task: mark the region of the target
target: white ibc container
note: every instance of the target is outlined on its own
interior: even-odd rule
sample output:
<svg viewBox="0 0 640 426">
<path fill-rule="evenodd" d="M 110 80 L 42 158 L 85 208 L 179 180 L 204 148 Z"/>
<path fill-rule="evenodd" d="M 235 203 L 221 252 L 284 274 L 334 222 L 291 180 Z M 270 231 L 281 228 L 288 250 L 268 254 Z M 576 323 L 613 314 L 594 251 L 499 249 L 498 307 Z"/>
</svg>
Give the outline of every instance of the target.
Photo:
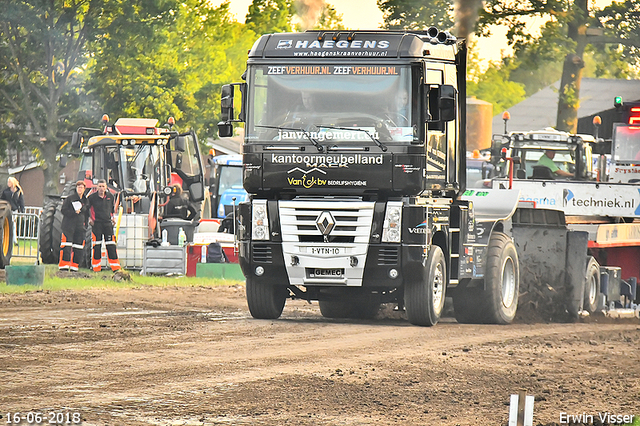
<svg viewBox="0 0 640 426">
<path fill-rule="evenodd" d="M 118 232 L 117 249 L 121 267 L 125 269 L 142 269 L 144 258 L 144 250 L 145 244 L 148 239 L 148 216 L 145 214 L 126 214 L 121 217 L 120 226 Z"/>
</svg>

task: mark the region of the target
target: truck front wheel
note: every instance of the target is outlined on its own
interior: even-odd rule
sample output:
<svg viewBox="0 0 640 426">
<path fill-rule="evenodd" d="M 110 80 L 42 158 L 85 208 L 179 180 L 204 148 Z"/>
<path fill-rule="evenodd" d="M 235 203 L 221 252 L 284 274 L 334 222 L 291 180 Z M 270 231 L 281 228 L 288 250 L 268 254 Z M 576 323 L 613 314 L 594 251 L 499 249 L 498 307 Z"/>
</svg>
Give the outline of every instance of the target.
<svg viewBox="0 0 640 426">
<path fill-rule="evenodd" d="M 254 277 L 248 276 L 246 279 L 246 296 L 249 309 L 252 316 L 257 319 L 275 319 L 281 316 L 288 295 L 288 291 L 286 287 L 263 283 L 257 284 Z"/>
<path fill-rule="evenodd" d="M 485 291 L 483 292 L 484 306 L 486 306 L 486 322 L 496 324 L 508 324 L 514 319 L 517 308 L 519 292 L 519 267 L 517 254 L 515 246 L 511 239 L 506 234 L 496 231 L 491 237 L 488 246 L 486 259 Z"/>
<path fill-rule="evenodd" d="M 438 246 L 432 246 L 429 251 L 425 267 L 425 273 L 423 277 L 419 277 L 417 280 L 406 283 L 405 293 L 404 297 L 407 316 L 410 323 L 415 325 L 432 326 L 436 324 L 440 318 L 444 306 L 445 298 L 445 290 L 447 282 L 445 258 L 441 248 Z"/>
</svg>

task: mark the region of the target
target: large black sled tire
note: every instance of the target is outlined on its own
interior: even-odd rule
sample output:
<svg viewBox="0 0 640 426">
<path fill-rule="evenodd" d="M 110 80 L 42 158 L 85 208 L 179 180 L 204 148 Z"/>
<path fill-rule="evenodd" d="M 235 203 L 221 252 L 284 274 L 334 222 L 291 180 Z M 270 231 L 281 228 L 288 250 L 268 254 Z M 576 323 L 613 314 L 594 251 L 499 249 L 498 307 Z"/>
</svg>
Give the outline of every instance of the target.
<svg viewBox="0 0 640 426">
<path fill-rule="evenodd" d="M 61 231 L 62 221 L 62 212 L 60 211 L 62 204 L 62 200 L 57 200 L 49 203 L 45 206 L 41 215 L 39 232 L 40 238 L 39 246 L 41 259 L 44 264 L 57 264 L 59 261 L 60 246 L 62 230 Z"/>
<path fill-rule="evenodd" d="M 600 272 L 598 262 L 592 257 L 590 257 L 587 266 L 585 278 L 584 302 L 583 309 L 592 314 L 599 312 L 602 308 L 600 301 Z"/>
<path fill-rule="evenodd" d="M 380 303 L 366 300 L 327 301 L 321 300 L 319 303 L 321 314 L 326 318 L 340 318 L 363 319 L 373 319 L 379 311 Z"/>
<path fill-rule="evenodd" d="M 457 322 L 467 324 L 472 324 L 483 323 L 485 320 L 485 309 L 480 302 L 483 296 L 483 289 L 484 283 L 481 281 L 472 287 L 456 288 L 452 296 L 453 301 L 454 313 Z"/>
<path fill-rule="evenodd" d="M 509 236 L 500 232 L 496 232 L 491 236 L 487 250 L 485 282 L 485 290 L 483 294 L 483 304 L 486 308 L 486 323 L 497 324 L 508 324 L 512 322 L 516 314 L 519 292 L 519 264 L 515 245 Z"/>
<path fill-rule="evenodd" d="M 250 276 L 246 278 L 246 296 L 249 309 L 252 316 L 257 319 L 274 319 L 279 318 L 282 313 L 288 294 L 287 288 L 283 286 L 278 286 L 270 284 L 257 284 L 254 278 Z"/>
<path fill-rule="evenodd" d="M 6 205 L 0 206 L 0 224 L 2 227 L 0 234 L 0 268 L 3 269 L 10 264 L 14 242 L 13 239 L 13 225 L 12 212 L 10 207 L 7 202 Z"/>
<path fill-rule="evenodd" d="M 433 326 L 438 322 L 442 313 L 444 307 L 446 286 L 447 280 L 445 259 L 442 250 L 439 246 L 431 246 L 424 270 L 424 276 L 405 284 L 405 307 L 408 321 L 412 324 L 423 326 Z"/>
</svg>

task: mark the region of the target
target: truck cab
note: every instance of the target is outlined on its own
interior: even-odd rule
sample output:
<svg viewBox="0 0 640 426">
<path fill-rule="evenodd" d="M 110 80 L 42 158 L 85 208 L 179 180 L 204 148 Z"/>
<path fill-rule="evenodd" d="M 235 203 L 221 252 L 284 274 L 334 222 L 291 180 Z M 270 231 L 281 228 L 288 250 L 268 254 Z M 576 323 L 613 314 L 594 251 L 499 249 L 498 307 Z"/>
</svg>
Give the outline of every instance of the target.
<svg viewBox="0 0 640 426">
<path fill-rule="evenodd" d="M 512 206 L 506 207 L 506 213 L 476 227 L 471 200 L 460 198 L 465 191 L 465 157 L 466 42 L 433 28 L 428 31 L 316 31 L 265 35 L 258 39 L 249 53 L 244 82 L 222 87 L 220 137 L 231 135 L 233 122 L 245 122 L 243 153 L 243 182 L 251 200 L 239 205 L 239 259 L 247 284 L 247 300 L 251 314 L 257 318 L 279 318 L 288 297 L 319 301 L 323 316 L 371 318 L 382 303 L 396 303 L 414 325 L 434 325 L 441 315 L 447 289 L 475 287 L 494 270 L 500 270 L 500 284 L 491 284 L 486 306 L 477 303 L 477 294 L 460 290 L 458 299 L 461 315 L 477 310 L 476 320 L 507 322 L 512 319 L 517 303 L 518 261 L 504 233 L 490 244 L 494 229 L 505 230 Z M 484 261 L 492 249 L 503 253 L 505 246 L 510 260 L 493 269 Z M 504 309 L 492 308 L 497 302 L 498 286 L 505 296 Z M 240 103 L 239 114 L 235 114 L 236 103 Z M 486 227 L 479 235 L 478 227 Z"/>
</svg>

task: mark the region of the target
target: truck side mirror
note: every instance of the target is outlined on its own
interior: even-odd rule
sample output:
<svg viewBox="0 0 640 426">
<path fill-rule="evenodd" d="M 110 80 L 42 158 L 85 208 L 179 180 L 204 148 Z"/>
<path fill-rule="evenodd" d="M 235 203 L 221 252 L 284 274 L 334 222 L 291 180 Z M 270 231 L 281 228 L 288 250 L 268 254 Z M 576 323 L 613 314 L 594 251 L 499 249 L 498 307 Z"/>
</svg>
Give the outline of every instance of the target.
<svg viewBox="0 0 640 426">
<path fill-rule="evenodd" d="M 457 106 L 456 99 L 456 90 L 453 86 L 449 85 L 444 85 L 440 87 L 440 95 L 438 101 L 438 107 L 440 111 L 440 119 L 445 122 L 452 121 L 456 119 Z"/>
<path fill-rule="evenodd" d="M 80 132 L 77 131 L 72 134 L 72 138 L 71 143 L 72 148 L 79 148 L 83 139 L 80 133 Z"/>
<path fill-rule="evenodd" d="M 221 91 L 221 119 L 225 122 L 230 121 L 234 119 L 234 89 L 232 85 L 223 85 Z"/>
<path fill-rule="evenodd" d="M 175 150 L 181 152 L 185 152 L 186 148 L 186 145 L 185 136 L 178 136 L 176 137 L 175 146 Z"/>
<path fill-rule="evenodd" d="M 233 134 L 233 127 L 232 123 L 222 121 L 218 123 L 218 129 L 219 137 L 231 137 Z"/>
<path fill-rule="evenodd" d="M 191 198 L 191 200 L 195 202 L 202 201 L 204 198 L 204 186 L 203 182 L 193 182 L 189 187 L 189 194 Z"/>
<path fill-rule="evenodd" d="M 65 168 L 67 165 L 67 159 L 68 159 L 67 155 L 63 154 L 61 154 L 59 158 L 59 167 L 61 168 Z"/>
</svg>

